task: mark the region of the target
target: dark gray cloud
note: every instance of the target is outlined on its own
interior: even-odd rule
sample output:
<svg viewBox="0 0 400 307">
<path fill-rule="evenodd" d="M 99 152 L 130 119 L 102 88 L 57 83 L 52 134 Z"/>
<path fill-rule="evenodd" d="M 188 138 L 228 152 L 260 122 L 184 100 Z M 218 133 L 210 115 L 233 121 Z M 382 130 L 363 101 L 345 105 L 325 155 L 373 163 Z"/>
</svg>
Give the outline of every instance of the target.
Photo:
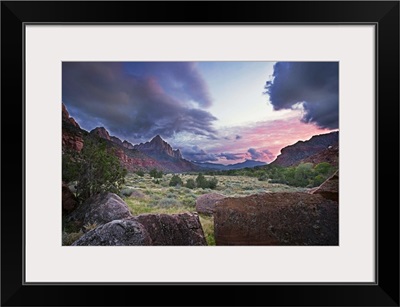
<svg viewBox="0 0 400 307">
<path fill-rule="evenodd" d="M 217 156 L 227 159 L 225 160 L 238 160 L 243 159 L 243 154 L 231 153 L 221 153 Z"/>
<path fill-rule="evenodd" d="M 196 145 L 188 148 L 183 148 L 181 151 L 184 158 L 191 161 L 199 162 L 203 162 L 218 161 L 218 159 L 217 155 L 210 153 L 205 152 L 205 151 Z"/>
<path fill-rule="evenodd" d="M 252 160 L 262 159 L 266 159 L 270 160 L 274 158 L 275 156 L 267 149 L 261 150 L 257 150 L 254 148 L 249 148 L 248 151 L 247 151 L 250 156 Z"/>
<path fill-rule="evenodd" d="M 267 81 L 265 86 L 266 92 L 270 96 L 270 100 L 275 110 L 288 109 L 296 108 L 299 103 L 304 107 L 304 114 L 302 121 L 306 123 L 314 123 L 321 128 L 338 129 L 339 117 L 339 74 L 339 69 L 338 62 L 277 62 L 274 66 L 273 80 Z"/>
<path fill-rule="evenodd" d="M 145 141 L 157 134 L 168 137 L 180 132 L 186 132 L 204 136 L 211 139 L 216 139 L 216 132 L 213 128 L 213 123 L 216 119 L 213 115 L 202 108 L 210 106 L 212 101 L 209 94 L 207 86 L 197 69 L 195 64 L 190 62 L 170 63 L 135 63 L 103 62 L 64 62 L 62 66 L 62 99 L 70 112 L 83 128 L 90 130 L 98 126 L 104 126 L 111 134 L 132 142 Z"/>
</svg>

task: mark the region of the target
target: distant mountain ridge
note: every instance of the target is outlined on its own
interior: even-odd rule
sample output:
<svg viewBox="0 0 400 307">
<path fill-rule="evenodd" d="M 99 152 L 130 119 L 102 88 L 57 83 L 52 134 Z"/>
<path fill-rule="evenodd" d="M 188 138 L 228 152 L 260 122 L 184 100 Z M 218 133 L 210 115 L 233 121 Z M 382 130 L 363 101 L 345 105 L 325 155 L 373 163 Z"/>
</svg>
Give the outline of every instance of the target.
<svg viewBox="0 0 400 307">
<path fill-rule="evenodd" d="M 249 167 L 249 168 L 266 165 L 267 163 L 261 161 L 251 160 L 247 160 L 245 161 L 240 163 L 224 165 L 224 164 L 211 163 L 203 162 L 193 162 L 192 160 L 192 163 L 201 167 L 204 168 L 212 170 L 229 170 L 240 169 Z"/>
<path fill-rule="evenodd" d="M 299 141 L 292 145 L 285 147 L 281 150 L 281 154 L 269 165 L 281 166 L 285 167 L 297 165 L 302 162 L 311 162 L 312 156 L 313 156 L 316 163 L 324 162 L 328 157 L 331 162 L 337 165 L 338 161 L 339 131 L 324 134 L 316 135 L 305 141 Z"/>
<path fill-rule="evenodd" d="M 228 170 L 257 167 L 267 165 L 264 161 L 249 160 L 239 163 L 226 165 L 214 163 L 205 163 L 189 161 L 184 159 L 179 149 L 174 149 L 158 135 L 147 142 L 134 145 L 126 140 L 123 141 L 115 136 L 111 136 L 105 127 L 97 127 L 89 132 L 81 128 L 77 122 L 70 116 L 64 104 L 62 104 L 62 148 L 63 152 L 70 150 L 79 152 L 83 148 L 85 141 L 89 137 L 93 139 L 100 138 L 106 141 L 109 147 L 113 148 L 122 165 L 130 171 L 135 171 L 142 170 L 147 171 L 154 168 L 168 172 L 180 172 L 214 170 Z M 336 167 L 338 166 L 339 138 L 339 131 L 314 136 L 306 141 L 299 141 L 282 149 L 280 155 L 269 165 L 288 166 L 294 166 L 300 163 L 310 162 L 316 164 L 323 162 L 327 162 Z"/>
</svg>

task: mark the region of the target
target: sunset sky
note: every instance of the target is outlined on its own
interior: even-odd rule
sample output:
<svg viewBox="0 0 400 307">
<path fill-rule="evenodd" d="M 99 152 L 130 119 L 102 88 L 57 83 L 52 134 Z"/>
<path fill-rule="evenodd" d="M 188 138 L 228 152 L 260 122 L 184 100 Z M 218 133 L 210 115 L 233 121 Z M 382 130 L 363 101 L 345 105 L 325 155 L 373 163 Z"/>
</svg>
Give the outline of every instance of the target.
<svg viewBox="0 0 400 307">
<path fill-rule="evenodd" d="M 70 114 L 79 123 L 82 128 L 89 131 L 97 127 L 103 126 L 113 135 L 135 144 L 148 141 L 158 134 L 175 149 L 179 148 L 186 159 L 201 162 L 208 162 L 228 164 L 242 162 L 248 159 L 269 162 L 273 161 L 279 153 L 281 148 L 301 140 L 307 140 L 313 135 L 325 133 L 338 129 L 338 62 L 64 62 L 62 68 L 62 99 Z M 268 90 L 264 89 L 268 83 Z"/>
</svg>

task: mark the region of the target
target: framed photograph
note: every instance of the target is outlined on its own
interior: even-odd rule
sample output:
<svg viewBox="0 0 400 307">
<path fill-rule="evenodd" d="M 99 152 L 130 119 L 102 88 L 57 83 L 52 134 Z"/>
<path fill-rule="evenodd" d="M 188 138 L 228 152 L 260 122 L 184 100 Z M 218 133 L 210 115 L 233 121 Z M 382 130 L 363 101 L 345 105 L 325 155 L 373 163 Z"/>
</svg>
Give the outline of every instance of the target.
<svg viewBox="0 0 400 307">
<path fill-rule="evenodd" d="M 331 2 L 327 1 L 187 2 L 104 2 L 24 2 L 2 1 L 1 6 L 2 44 L 2 105 L 1 305 L 8 306 L 116 306 L 135 305 L 346 306 L 399 306 L 399 1 Z M 146 291 L 168 290 L 166 295 L 145 296 Z M 230 295 L 236 290 L 246 290 L 246 295 Z"/>
</svg>

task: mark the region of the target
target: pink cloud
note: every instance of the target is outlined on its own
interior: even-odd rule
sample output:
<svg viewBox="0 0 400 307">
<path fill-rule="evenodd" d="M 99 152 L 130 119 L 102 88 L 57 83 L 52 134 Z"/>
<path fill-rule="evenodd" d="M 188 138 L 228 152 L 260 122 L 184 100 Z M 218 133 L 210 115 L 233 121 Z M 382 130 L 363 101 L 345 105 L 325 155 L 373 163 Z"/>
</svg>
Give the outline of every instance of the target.
<svg viewBox="0 0 400 307">
<path fill-rule="evenodd" d="M 300 121 L 297 115 L 295 117 L 263 122 L 259 122 L 246 126 L 240 126 L 227 128 L 226 131 L 219 131 L 230 135 L 239 135 L 242 137 L 234 142 L 225 139 L 221 139 L 218 145 L 208 149 L 209 152 L 215 153 L 228 152 L 243 156 L 244 159 L 252 159 L 256 158 L 261 161 L 272 162 L 280 152 L 282 148 L 295 143 L 300 140 L 306 141 L 315 135 L 329 133 L 331 129 L 321 129 L 312 124 L 307 124 Z"/>
</svg>

